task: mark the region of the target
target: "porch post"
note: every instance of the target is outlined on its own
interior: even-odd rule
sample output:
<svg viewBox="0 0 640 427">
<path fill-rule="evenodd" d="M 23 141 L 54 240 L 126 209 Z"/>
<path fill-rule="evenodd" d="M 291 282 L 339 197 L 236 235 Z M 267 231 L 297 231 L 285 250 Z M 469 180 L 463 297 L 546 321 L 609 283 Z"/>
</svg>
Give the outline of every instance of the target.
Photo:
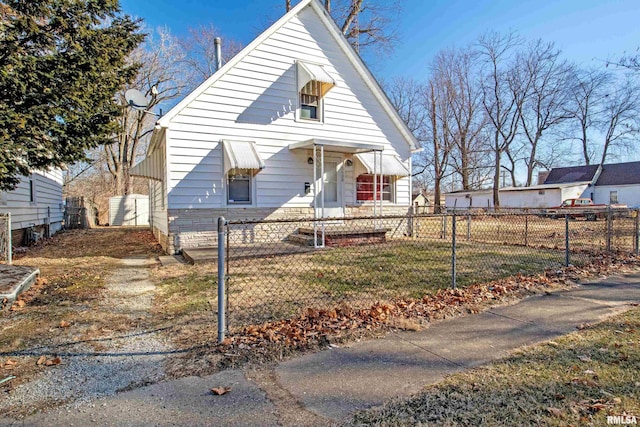
<svg viewBox="0 0 640 427">
<path fill-rule="evenodd" d="M 383 186 L 383 157 L 383 152 L 381 149 L 380 154 L 380 205 L 379 216 L 380 214 L 379 226 L 382 227 L 383 204 L 383 193 L 384 195 Z"/>
<path fill-rule="evenodd" d="M 313 203 L 314 219 L 313 223 L 314 243 L 314 248 L 318 248 L 317 237 L 317 211 L 318 207 L 317 198 L 317 146 L 313 143 Z"/>
<path fill-rule="evenodd" d="M 322 238 L 321 247 L 325 247 L 325 223 L 324 219 L 326 218 L 325 209 L 325 183 L 324 179 L 325 173 L 325 165 L 324 146 L 322 145 L 320 146 L 321 152 L 321 178 L 320 176 L 321 184 L 321 194 L 322 198 L 321 203 L 322 209 L 321 211 L 323 220 L 321 225 L 322 229 Z"/>
<path fill-rule="evenodd" d="M 374 227 L 375 229 L 375 224 L 377 213 L 377 158 L 376 153 L 377 153 L 374 149 L 373 154 L 374 161 L 374 165 L 373 190 L 373 211 L 374 223 Z"/>
</svg>

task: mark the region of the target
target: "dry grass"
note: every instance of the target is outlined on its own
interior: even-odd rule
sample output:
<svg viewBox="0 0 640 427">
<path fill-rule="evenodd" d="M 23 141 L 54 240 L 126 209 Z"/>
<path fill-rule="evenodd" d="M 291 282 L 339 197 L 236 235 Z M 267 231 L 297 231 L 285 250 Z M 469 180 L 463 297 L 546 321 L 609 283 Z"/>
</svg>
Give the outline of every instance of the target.
<svg viewBox="0 0 640 427">
<path fill-rule="evenodd" d="M 624 314 L 558 339 L 523 351 L 497 363 L 452 376 L 411 399 L 390 403 L 382 408 L 357 414 L 352 421 L 354 425 L 388 426 L 439 425 L 448 426 L 481 426 L 545 425 L 554 426 L 577 425 L 607 425 L 606 416 L 628 414 L 640 417 L 640 309 L 635 309 Z"/>
<path fill-rule="evenodd" d="M 109 309 L 109 304 L 100 304 L 106 278 L 118 264 L 119 259 L 127 257 L 154 257 L 160 253 L 159 247 L 148 230 L 116 228 L 101 228 L 89 230 L 74 230 L 62 232 L 15 257 L 15 265 L 25 265 L 38 267 L 41 273 L 39 281 L 21 297 L 26 304 L 22 309 L 0 312 L 0 362 L 20 352 L 37 353 L 39 349 L 66 343 L 97 338 L 107 333 L 130 330 L 133 326 L 129 317 Z M 12 385 L 27 379 L 35 372 L 45 368 L 36 365 L 37 355 L 18 357 L 18 365 L 11 373 L 19 377 Z"/>
</svg>

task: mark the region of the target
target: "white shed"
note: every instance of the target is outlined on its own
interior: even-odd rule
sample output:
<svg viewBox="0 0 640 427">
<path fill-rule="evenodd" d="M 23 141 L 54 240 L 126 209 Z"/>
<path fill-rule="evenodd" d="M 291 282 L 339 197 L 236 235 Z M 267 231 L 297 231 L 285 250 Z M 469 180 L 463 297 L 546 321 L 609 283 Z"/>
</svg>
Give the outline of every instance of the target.
<svg viewBox="0 0 640 427">
<path fill-rule="evenodd" d="M 109 224 L 112 226 L 149 226 L 149 195 L 132 194 L 132 195 L 119 196 L 111 197 L 109 201 Z"/>
</svg>

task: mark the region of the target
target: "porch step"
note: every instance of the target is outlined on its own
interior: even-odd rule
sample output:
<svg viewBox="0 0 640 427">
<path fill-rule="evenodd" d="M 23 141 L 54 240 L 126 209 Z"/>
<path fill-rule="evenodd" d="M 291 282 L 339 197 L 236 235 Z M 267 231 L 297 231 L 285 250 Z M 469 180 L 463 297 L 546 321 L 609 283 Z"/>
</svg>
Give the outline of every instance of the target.
<svg viewBox="0 0 640 427">
<path fill-rule="evenodd" d="M 287 238 L 288 242 L 304 246 L 313 246 L 314 244 L 313 235 L 301 234 L 290 234 Z"/>
<path fill-rule="evenodd" d="M 370 244 L 383 243 L 386 241 L 386 233 L 391 230 L 387 228 L 376 228 L 372 227 L 356 228 L 345 226 L 327 226 L 324 231 L 325 239 L 325 246 L 330 247 L 337 247 L 354 246 Z M 308 246 L 314 246 L 314 229 L 310 227 L 300 227 L 297 232 L 288 236 L 287 240 L 292 243 Z M 321 239 L 322 235 L 322 230 L 319 226 L 316 230 L 318 238 Z"/>
</svg>

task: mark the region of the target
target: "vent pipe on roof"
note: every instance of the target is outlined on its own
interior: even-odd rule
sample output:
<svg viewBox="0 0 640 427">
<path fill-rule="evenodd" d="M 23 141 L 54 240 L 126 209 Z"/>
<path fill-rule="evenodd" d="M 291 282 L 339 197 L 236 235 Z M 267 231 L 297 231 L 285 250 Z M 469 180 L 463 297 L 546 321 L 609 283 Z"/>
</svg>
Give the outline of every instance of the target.
<svg viewBox="0 0 640 427">
<path fill-rule="evenodd" d="M 218 71 L 222 66 L 221 44 L 221 38 L 217 36 L 214 40 L 215 52 L 215 71 Z"/>
</svg>

